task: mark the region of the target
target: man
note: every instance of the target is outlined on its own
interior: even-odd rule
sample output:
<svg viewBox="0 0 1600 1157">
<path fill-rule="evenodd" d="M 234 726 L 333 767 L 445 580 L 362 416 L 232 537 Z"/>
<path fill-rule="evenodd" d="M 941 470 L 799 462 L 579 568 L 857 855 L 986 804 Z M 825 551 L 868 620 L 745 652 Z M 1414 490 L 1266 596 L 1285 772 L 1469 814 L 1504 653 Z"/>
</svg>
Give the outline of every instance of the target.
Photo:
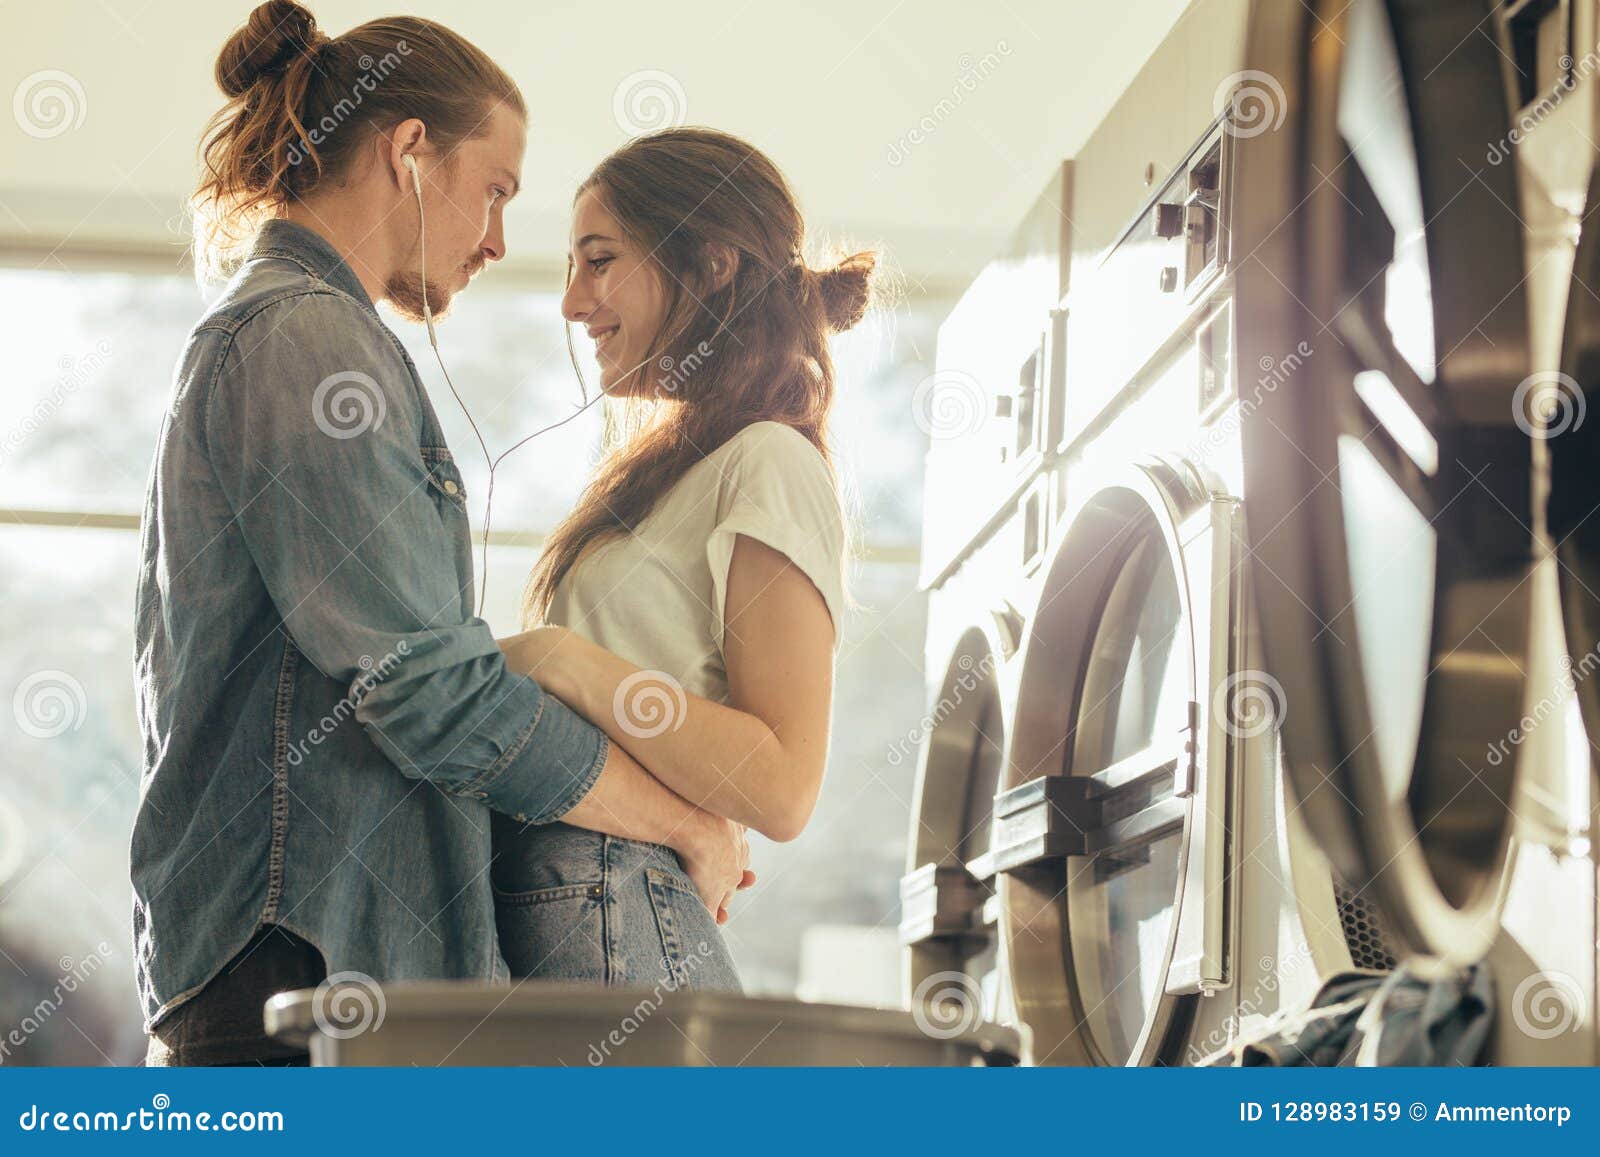
<svg viewBox="0 0 1600 1157">
<path fill-rule="evenodd" d="M 528 822 L 562 821 L 675 848 L 713 909 L 750 877 L 742 828 L 688 805 L 507 661 L 487 625 L 475 617 L 466 494 L 421 379 L 372 306 L 385 298 L 405 316 L 442 311 L 484 263 L 504 256 L 503 205 L 516 193 L 527 128 L 517 87 L 479 50 L 444 27 L 412 17 L 375 21 L 330 40 L 297 3 L 263 3 L 218 57 L 217 81 L 230 97 L 203 149 L 208 176 L 199 193 L 205 243 L 245 235 L 254 219 L 268 217 L 242 266 L 185 344 L 146 497 L 136 631 L 136 676 L 146 764 L 131 850 L 136 961 L 152 1064 L 306 1063 L 304 1055 L 264 1038 L 261 1005 L 273 993 L 346 973 L 381 981 L 420 978 L 504 979 L 489 882 L 490 808 Z"/>
</svg>

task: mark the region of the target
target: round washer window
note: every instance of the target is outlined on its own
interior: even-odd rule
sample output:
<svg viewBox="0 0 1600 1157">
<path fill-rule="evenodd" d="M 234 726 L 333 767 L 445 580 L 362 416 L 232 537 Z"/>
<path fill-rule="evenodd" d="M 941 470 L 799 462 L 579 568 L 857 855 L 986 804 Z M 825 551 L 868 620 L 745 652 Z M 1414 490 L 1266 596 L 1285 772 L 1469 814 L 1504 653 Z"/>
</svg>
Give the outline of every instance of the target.
<svg viewBox="0 0 1600 1157">
<path fill-rule="evenodd" d="M 1106 1062 L 1128 1063 L 1161 995 L 1177 894 L 1182 828 L 1174 825 L 1148 841 L 1068 858 L 1068 924 L 1073 964 L 1089 1030 Z M 1134 546 L 1111 589 L 1091 651 L 1078 713 L 1071 767 L 1073 775 L 1091 775 L 1175 736 L 1185 721 L 1188 656 L 1177 580 L 1163 540 L 1151 532 Z M 1171 777 L 1145 778 L 1105 793 L 1101 816 L 1103 826 L 1137 813 L 1172 794 Z"/>
</svg>

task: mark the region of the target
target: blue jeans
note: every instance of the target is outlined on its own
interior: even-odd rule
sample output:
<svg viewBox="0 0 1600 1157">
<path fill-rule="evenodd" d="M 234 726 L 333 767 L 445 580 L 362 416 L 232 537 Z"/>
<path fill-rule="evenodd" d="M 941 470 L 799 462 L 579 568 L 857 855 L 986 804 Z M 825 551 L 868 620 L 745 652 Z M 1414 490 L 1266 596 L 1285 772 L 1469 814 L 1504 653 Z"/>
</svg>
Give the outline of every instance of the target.
<svg viewBox="0 0 1600 1157">
<path fill-rule="evenodd" d="M 742 992 L 725 940 L 674 850 L 661 845 L 605 835 L 558 822 L 528 827 L 497 813 L 492 817 L 493 861 L 491 875 L 501 951 L 514 977 L 582 981 L 615 986 L 650 987 L 660 983 L 692 990 Z"/>
</svg>

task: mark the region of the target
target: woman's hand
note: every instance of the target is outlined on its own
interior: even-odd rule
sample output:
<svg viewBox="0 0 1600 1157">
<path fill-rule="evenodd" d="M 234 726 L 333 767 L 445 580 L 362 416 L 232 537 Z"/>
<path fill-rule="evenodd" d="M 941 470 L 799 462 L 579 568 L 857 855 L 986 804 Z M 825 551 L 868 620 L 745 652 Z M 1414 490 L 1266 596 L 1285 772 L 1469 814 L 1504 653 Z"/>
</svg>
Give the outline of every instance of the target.
<svg viewBox="0 0 1600 1157">
<path fill-rule="evenodd" d="M 570 678 L 572 662 L 583 640 L 564 626 L 542 626 L 499 641 L 510 669 L 532 677 L 544 690 L 573 706 L 577 696 L 575 686 Z"/>
<path fill-rule="evenodd" d="M 696 812 L 696 821 L 677 832 L 671 844 L 678 853 L 703 902 L 721 924 L 728 920 L 727 905 L 737 891 L 754 883 L 756 874 L 747 870 L 749 851 L 745 826 L 701 809 Z"/>
<path fill-rule="evenodd" d="M 725 892 L 716 906 L 711 908 L 719 925 L 726 923 L 730 918 L 729 907 L 737 892 L 753 885 L 756 879 L 756 874 L 747 868 L 743 868 L 738 883 L 731 889 Z M 749 856 L 746 826 L 733 821 L 719 818 L 719 822 L 733 828 L 741 848 L 741 864 L 747 864 Z"/>
<path fill-rule="evenodd" d="M 734 891 L 727 893 L 715 911 L 716 921 L 719 925 L 727 922 L 730 918 L 728 907 L 737 891 L 752 886 L 756 879 L 756 873 L 747 869 L 743 872 L 741 880 Z"/>
</svg>

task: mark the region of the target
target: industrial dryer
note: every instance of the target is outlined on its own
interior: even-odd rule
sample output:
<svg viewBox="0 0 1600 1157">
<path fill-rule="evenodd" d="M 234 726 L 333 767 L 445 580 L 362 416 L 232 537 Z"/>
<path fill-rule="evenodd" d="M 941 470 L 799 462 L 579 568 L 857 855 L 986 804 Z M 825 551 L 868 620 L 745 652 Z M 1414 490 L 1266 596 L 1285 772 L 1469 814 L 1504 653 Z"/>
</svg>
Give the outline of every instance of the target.
<svg viewBox="0 0 1600 1157">
<path fill-rule="evenodd" d="M 930 699 L 902 894 L 908 1001 L 1027 1026 L 1035 1063 L 1180 1064 L 1215 1053 L 1304 1002 L 1334 972 L 1408 965 L 1424 978 L 1486 959 L 1495 974 L 1498 1019 L 1489 1058 L 1499 1063 L 1594 1063 L 1595 902 L 1590 761 L 1577 706 L 1595 643 L 1594 550 L 1576 533 L 1559 568 L 1542 517 L 1550 450 L 1579 474 L 1583 443 L 1529 435 L 1558 361 L 1576 218 L 1586 192 L 1594 86 L 1573 59 L 1595 20 L 1562 4 L 1446 5 L 1369 0 L 1313 6 L 1204 0 L 1193 5 L 941 328 L 937 371 L 918 403 L 930 430 L 924 539 Z M 1566 78 L 1569 104 L 1527 132 L 1527 107 Z M 1600 356 L 1583 368 L 1569 340 L 1569 378 L 1595 382 Z M 1554 507 L 1574 524 L 1600 500 Z M 1563 637 L 1557 590 L 1574 609 Z"/>
</svg>

